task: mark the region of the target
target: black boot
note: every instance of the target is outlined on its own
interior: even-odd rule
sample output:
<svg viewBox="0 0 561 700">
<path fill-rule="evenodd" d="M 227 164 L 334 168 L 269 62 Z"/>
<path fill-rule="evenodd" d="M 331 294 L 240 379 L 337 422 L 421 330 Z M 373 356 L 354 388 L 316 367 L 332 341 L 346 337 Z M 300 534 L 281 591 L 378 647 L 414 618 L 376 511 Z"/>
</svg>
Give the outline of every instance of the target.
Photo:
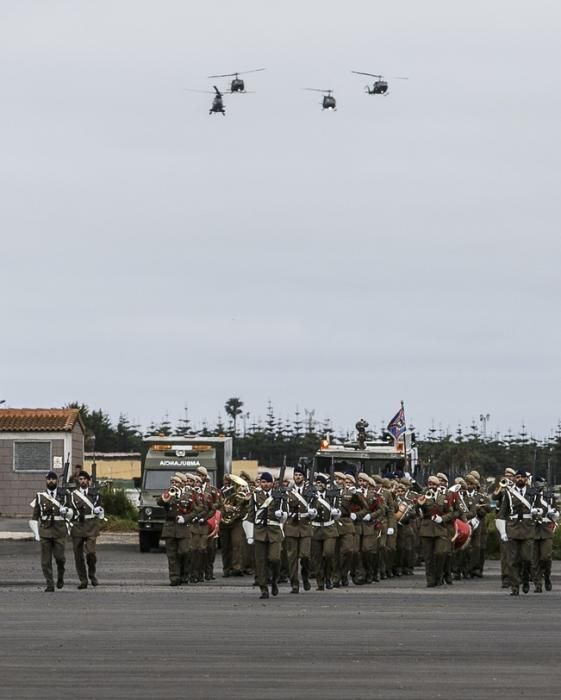
<svg viewBox="0 0 561 700">
<path fill-rule="evenodd" d="M 261 592 L 260 599 L 268 599 L 269 597 L 268 587 L 261 587 Z"/>
<path fill-rule="evenodd" d="M 523 562 L 522 567 L 522 579 L 523 583 L 522 588 L 524 594 L 528 593 L 530 589 L 530 562 Z"/>
<path fill-rule="evenodd" d="M 277 596 L 279 592 L 278 586 L 278 582 L 280 571 L 280 562 L 272 562 L 271 565 L 271 593 L 273 596 Z"/>
<path fill-rule="evenodd" d="M 548 592 L 552 590 L 551 573 L 552 563 L 551 561 L 547 561 L 543 563 L 544 569 L 544 576 L 545 590 Z"/>
<path fill-rule="evenodd" d="M 311 588 L 309 577 L 310 567 L 310 562 L 308 558 L 301 560 L 301 571 L 303 587 L 304 591 L 309 591 Z"/>
<path fill-rule="evenodd" d="M 98 580 L 96 577 L 96 560 L 97 562 L 96 554 L 88 554 L 86 557 L 88 571 L 88 575 L 92 586 L 98 586 Z"/>
<path fill-rule="evenodd" d="M 65 570 L 64 565 L 57 565 L 57 581 L 56 585 L 58 589 L 62 589 L 64 585 L 64 574 Z"/>
<path fill-rule="evenodd" d="M 199 574 L 198 576 L 199 571 L 200 553 L 195 550 L 191 554 L 191 566 L 190 579 L 190 583 L 195 584 L 199 582 Z"/>
</svg>

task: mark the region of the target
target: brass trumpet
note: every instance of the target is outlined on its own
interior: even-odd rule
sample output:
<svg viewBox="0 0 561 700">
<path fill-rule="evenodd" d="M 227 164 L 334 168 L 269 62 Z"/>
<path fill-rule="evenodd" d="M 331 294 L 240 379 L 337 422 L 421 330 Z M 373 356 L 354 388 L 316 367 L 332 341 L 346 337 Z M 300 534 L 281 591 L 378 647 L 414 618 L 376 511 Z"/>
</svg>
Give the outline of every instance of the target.
<svg viewBox="0 0 561 700">
<path fill-rule="evenodd" d="M 181 488 L 171 485 L 168 491 L 170 497 L 179 499 L 182 495 L 183 491 Z"/>
<path fill-rule="evenodd" d="M 423 505 L 429 500 L 435 500 L 437 493 L 436 491 L 430 488 L 425 492 L 425 493 L 420 495 L 417 499 L 417 504 L 419 505 Z"/>
</svg>

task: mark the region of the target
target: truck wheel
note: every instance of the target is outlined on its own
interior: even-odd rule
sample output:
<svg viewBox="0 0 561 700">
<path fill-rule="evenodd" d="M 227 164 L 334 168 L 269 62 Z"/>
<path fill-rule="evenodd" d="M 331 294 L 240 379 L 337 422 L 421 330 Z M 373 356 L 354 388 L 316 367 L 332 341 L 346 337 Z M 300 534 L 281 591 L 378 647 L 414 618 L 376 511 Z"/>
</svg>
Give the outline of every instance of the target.
<svg viewBox="0 0 561 700">
<path fill-rule="evenodd" d="M 150 552 L 153 545 L 153 533 L 139 532 L 139 548 L 141 553 L 145 553 Z"/>
</svg>

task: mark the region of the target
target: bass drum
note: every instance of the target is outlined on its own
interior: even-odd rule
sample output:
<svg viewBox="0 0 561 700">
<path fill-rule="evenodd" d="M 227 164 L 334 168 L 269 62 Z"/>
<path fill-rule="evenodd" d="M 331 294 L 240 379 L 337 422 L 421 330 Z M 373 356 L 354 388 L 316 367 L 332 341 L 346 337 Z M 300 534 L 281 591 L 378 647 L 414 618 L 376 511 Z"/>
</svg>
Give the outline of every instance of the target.
<svg viewBox="0 0 561 700">
<path fill-rule="evenodd" d="M 458 518 L 454 521 L 455 533 L 452 539 L 453 546 L 455 550 L 460 550 L 464 548 L 468 545 L 471 538 L 472 530 L 470 524 L 465 522 Z"/>
</svg>

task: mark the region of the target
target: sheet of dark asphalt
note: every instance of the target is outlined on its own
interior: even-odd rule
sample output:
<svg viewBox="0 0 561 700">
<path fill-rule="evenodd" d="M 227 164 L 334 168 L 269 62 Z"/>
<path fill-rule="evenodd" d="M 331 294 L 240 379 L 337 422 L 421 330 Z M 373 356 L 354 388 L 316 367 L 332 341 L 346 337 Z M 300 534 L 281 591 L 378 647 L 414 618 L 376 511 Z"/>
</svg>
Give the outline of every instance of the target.
<svg viewBox="0 0 561 700">
<path fill-rule="evenodd" d="M 174 588 L 167 586 L 165 554 L 139 554 L 133 543 L 99 546 L 100 587 L 78 592 L 70 546 L 67 550 L 68 570 L 66 588 L 53 594 L 44 593 L 36 542 L 0 542 L 0 698 L 135 698 L 222 698 L 251 700 L 281 698 L 422 699 L 451 698 L 458 700 L 561 697 L 561 567 L 555 562 L 554 592 L 512 598 L 499 587 L 498 564 L 491 562 L 484 580 L 461 582 L 443 589 L 425 589 L 421 568 L 414 576 L 367 586 L 294 595 L 283 585 L 279 597 L 261 602 L 250 578 L 222 580 L 218 564 L 217 580 L 209 584 Z"/>
</svg>

